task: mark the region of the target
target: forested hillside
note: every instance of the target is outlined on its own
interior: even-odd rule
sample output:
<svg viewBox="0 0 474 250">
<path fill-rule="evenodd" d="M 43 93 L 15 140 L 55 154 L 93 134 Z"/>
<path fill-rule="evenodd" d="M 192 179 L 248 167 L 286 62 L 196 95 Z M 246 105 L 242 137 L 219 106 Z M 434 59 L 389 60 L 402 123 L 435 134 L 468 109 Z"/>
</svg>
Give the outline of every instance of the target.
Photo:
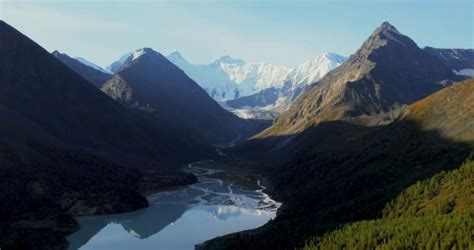
<svg viewBox="0 0 474 250">
<path fill-rule="evenodd" d="M 406 248 L 427 249 L 473 249 L 474 243 L 474 161 L 470 160 L 462 165 L 459 169 L 438 174 L 429 179 L 418 182 L 407 189 L 385 207 L 382 219 L 357 222 L 347 225 L 323 236 L 314 238 L 307 243 L 304 249 L 395 249 Z"/>
</svg>

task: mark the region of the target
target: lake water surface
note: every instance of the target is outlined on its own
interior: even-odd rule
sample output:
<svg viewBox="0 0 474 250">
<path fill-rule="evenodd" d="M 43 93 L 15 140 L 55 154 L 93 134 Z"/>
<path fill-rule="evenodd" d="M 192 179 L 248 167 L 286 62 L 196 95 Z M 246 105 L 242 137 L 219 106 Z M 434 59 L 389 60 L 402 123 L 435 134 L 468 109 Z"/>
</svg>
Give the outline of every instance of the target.
<svg viewBox="0 0 474 250">
<path fill-rule="evenodd" d="M 262 192 L 263 188 L 256 190 L 249 190 L 244 187 L 214 178 L 208 176 L 220 170 L 207 169 L 205 164 L 190 164 L 187 169 L 197 175 L 199 182 L 179 190 L 162 192 L 147 197 L 151 206 L 144 209 L 128 213 L 110 215 L 81 217 L 77 218 L 81 229 L 67 238 L 70 243 L 70 249 L 190 249 L 194 249 L 194 245 L 210 239 L 230 233 L 259 227 L 276 216 L 276 211 L 280 205 Z"/>
</svg>

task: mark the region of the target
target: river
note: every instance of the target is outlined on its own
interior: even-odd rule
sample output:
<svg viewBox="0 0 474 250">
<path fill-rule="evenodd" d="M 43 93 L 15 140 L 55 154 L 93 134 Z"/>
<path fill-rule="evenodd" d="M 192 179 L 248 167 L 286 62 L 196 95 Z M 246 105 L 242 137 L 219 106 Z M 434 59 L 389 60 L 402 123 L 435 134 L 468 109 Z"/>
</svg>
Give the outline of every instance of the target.
<svg viewBox="0 0 474 250">
<path fill-rule="evenodd" d="M 149 201 L 149 207 L 133 212 L 109 215 L 78 217 L 77 220 L 80 225 L 80 230 L 67 238 L 70 243 L 70 249 L 164 249 L 194 249 L 195 245 L 216 237 L 235 232 L 259 227 L 275 217 L 279 204 L 263 192 L 264 188 L 258 182 L 258 189 L 246 187 L 214 177 L 216 173 L 224 170 L 218 170 L 208 166 L 205 162 L 188 164 L 186 170 L 195 174 L 198 178 L 198 183 L 177 190 L 160 192 L 147 197 Z"/>
</svg>

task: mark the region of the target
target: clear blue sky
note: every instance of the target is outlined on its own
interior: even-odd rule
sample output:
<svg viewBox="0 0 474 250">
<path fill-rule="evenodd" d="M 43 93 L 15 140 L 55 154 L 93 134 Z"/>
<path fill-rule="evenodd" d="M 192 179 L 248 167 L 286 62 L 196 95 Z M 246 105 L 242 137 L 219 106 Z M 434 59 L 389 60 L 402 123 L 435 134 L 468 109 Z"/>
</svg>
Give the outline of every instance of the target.
<svg viewBox="0 0 474 250">
<path fill-rule="evenodd" d="M 0 18 L 12 25 L 50 51 L 57 49 L 70 55 L 84 57 L 102 66 L 106 66 L 126 52 L 143 47 L 151 47 L 166 55 L 176 49 L 192 63 L 208 63 L 225 54 L 251 62 L 267 62 L 281 65 L 294 66 L 323 52 L 333 52 L 345 55 L 353 53 L 374 29 L 384 21 L 389 21 L 403 33 L 411 37 L 421 47 L 427 46 L 453 48 L 474 48 L 474 0 L 426 0 L 412 1 L 404 0 L 392 1 L 382 0 L 342 1 L 243 1 L 192 0 L 184 1 L 98 1 L 8 1 L 0 0 Z"/>
</svg>

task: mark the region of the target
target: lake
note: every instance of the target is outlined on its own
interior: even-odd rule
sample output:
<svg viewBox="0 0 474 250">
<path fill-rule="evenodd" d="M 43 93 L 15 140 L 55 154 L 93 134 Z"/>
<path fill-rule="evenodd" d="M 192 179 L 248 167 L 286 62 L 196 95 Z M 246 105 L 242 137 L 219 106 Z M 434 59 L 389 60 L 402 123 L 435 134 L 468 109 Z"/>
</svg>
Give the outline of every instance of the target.
<svg viewBox="0 0 474 250">
<path fill-rule="evenodd" d="M 209 177 L 219 171 L 225 171 L 209 168 L 204 162 L 189 164 L 186 170 L 191 172 L 198 176 L 198 183 L 176 190 L 157 193 L 148 197 L 149 207 L 133 212 L 120 214 L 80 217 L 76 218 L 80 225 L 80 230 L 68 237 L 71 249 L 194 249 L 194 245 L 216 237 L 235 232 L 259 227 L 275 217 L 279 204 L 263 192 L 263 187 L 258 183 L 259 189 L 253 189 L 215 178 Z"/>
</svg>

